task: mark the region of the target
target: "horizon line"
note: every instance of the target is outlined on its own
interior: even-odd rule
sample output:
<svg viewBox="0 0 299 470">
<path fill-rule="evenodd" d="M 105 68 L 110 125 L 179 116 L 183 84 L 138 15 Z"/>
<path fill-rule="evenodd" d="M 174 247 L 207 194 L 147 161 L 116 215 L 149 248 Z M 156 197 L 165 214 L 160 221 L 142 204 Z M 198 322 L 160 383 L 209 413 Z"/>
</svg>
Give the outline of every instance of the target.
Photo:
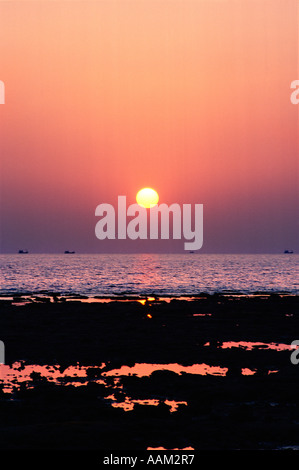
<svg viewBox="0 0 299 470">
<path fill-rule="evenodd" d="M 178 255 L 182 254 L 211 255 L 264 255 L 295 254 L 299 254 L 292 251 L 286 254 L 284 251 L 278 252 L 207 252 L 203 253 L 198 250 L 198 252 L 190 250 L 186 251 L 176 252 L 129 252 L 72 252 L 67 253 L 63 252 L 32 252 L 18 253 L 18 251 L 14 252 L 0 252 L 0 255 L 17 255 L 21 254 L 44 255 L 64 255 L 68 254 L 79 255 L 125 255 L 141 254 L 140 255 L 148 254 L 171 255 L 171 254 Z"/>
</svg>

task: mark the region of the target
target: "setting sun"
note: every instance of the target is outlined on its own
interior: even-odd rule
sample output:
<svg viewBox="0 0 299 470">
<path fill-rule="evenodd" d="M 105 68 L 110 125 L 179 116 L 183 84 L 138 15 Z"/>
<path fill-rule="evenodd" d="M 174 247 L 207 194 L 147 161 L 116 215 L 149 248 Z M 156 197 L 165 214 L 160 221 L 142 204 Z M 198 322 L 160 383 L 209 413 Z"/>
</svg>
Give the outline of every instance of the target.
<svg viewBox="0 0 299 470">
<path fill-rule="evenodd" d="M 141 206 L 146 208 L 150 208 L 153 207 L 158 204 L 159 199 L 159 195 L 158 194 L 154 189 L 150 188 L 143 188 L 137 193 L 136 198 L 137 203 Z"/>
</svg>

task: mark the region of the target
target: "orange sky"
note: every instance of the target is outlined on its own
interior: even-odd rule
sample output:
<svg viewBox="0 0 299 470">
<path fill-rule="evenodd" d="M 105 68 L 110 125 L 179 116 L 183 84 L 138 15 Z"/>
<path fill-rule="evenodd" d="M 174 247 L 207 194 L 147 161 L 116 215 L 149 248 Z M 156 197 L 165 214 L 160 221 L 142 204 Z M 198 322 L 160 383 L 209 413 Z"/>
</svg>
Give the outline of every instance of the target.
<svg viewBox="0 0 299 470">
<path fill-rule="evenodd" d="M 192 0 L 14 1 L 0 2 L 0 78 L 6 86 L 6 104 L 0 106 L 1 201 L 1 252 L 14 252 L 23 246 L 34 252 L 60 252 L 70 248 L 83 252 L 149 250 L 151 245 L 101 242 L 94 237 L 95 207 L 102 202 L 115 203 L 118 195 L 126 195 L 132 204 L 137 191 L 146 185 L 155 188 L 160 196 L 160 202 L 204 203 L 204 252 L 280 252 L 287 248 L 298 249 L 298 107 L 290 103 L 290 83 L 298 77 L 298 0 Z M 178 244 L 155 244 L 155 249 L 177 250 Z"/>
</svg>

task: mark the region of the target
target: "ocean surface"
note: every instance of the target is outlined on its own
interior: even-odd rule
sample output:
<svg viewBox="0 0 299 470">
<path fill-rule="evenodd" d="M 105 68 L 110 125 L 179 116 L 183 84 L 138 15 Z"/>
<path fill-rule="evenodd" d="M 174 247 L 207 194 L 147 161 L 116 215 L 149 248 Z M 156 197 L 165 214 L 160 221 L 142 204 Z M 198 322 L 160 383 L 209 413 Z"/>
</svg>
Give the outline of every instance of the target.
<svg viewBox="0 0 299 470">
<path fill-rule="evenodd" d="M 293 254 L 269 255 L 208 255 L 185 253 L 183 254 L 65 254 L 60 255 L 34 254 L 0 255 L 0 294 L 58 292 L 62 294 L 76 294 L 89 296 L 102 295 L 106 296 L 128 294 L 179 296 L 195 295 L 202 292 L 213 293 L 217 292 L 221 293 L 230 292 L 243 293 L 266 292 L 287 292 L 298 295 L 298 269 L 299 255 Z"/>
</svg>

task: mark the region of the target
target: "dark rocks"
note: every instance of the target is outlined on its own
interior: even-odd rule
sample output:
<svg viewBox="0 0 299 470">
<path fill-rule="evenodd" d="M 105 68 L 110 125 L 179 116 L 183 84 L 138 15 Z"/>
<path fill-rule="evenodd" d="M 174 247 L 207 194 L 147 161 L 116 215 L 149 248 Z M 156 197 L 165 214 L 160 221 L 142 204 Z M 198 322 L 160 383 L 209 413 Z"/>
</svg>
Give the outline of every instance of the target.
<svg viewBox="0 0 299 470">
<path fill-rule="evenodd" d="M 136 301 L 84 303 L 77 300 L 61 300 L 57 294 L 55 302 L 33 302 L 17 306 L 6 300 L 0 301 L 0 333 L 6 347 L 6 364 L 24 360 L 17 369 L 22 372 L 27 364 L 55 365 L 60 374 L 73 365 L 88 366 L 85 377 L 66 376 L 52 383 L 39 372 L 32 372 L 28 381 L 21 384 L 15 383 L 12 395 L 0 391 L 0 449 L 7 449 L 137 449 L 145 449 L 149 446 L 172 449 L 191 446 L 198 450 L 269 449 L 295 445 L 299 430 L 299 402 L 298 398 L 299 368 L 290 362 L 290 351 L 278 351 L 259 346 L 250 350 L 239 348 L 222 348 L 223 342 L 238 341 L 291 344 L 299 330 L 299 297 L 262 294 L 251 298 L 203 294 L 194 301 L 154 302 L 143 305 Z M 147 376 L 105 376 L 107 372 L 125 365 L 133 367 L 135 363 L 162 364 L 205 364 L 229 369 L 223 376 L 180 373 L 158 370 Z M 177 411 L 172 411 L 168 401 L 178 402 Z M 122 403 L 132 404 L 131 411 L 124 411 Z M 148 400 L 149 405 L 141 404 L 143 400 Z M 245 368 L 252 375 L 244 375 Z"/>
</svg>

